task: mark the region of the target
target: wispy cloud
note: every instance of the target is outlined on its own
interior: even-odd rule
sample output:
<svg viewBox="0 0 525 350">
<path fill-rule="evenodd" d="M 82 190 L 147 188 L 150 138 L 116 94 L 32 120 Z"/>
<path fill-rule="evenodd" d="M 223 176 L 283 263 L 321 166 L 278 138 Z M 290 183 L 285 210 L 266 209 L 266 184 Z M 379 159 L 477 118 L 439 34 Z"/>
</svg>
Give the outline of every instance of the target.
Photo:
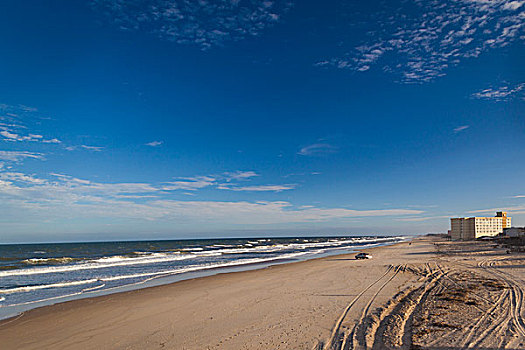
<svg viewBox="0 0 525 350">
<path fill-rule="evenodd" d="M 155 147 L 159 146 L 163 144 L 163 141 L 153 141 L 145 144 L 146 146 Z"/>
<path fill-rule="evenodd" d="M 46 139 L 41 135 L 36 134 L 20 135 L 16 133 L 8 128 L 0 125 L 0 136 L 4 137 L 4 140 L 14 142 L 22 142 L 27 141 L 32 142 L 53 143 L 58 144 L 62 142 L 56 138 L 50 139 Z"/>
<path fill-rule="evenodd" d="M 517 206 L 510 206 L 498 208 L 483 209 L 477 210 L 468 211 L 467 213 L 473 214 L 480 213 L 494 213 L 498 211 L 505 211 L 513 213 L 517 213 L 523 211 L 525 211 L 525 205 L 519 205 Z"/>
<path fill-rule="evenodd" d="M 80 145 L 76 146 L 68 146 L 64 148 L 68 151 L 74 151 L 79 149 L 83 149 L 91 151 L 98 152 L 102 151 L 105 148 L 103 147 L 97 146 L 83 145 Z"/>
<path fill-rule="evenodd" d="M 55 138 L 51 139 L 45 139 L 41 141 L 44 143 L 51 143 L 58 144 L 63 142 L 57 139 L 58 138 Z"/>
<path fill-rule="evenodd" d="M 335 146 L 329 144 L 323 143 L 316 143 L 318 144 L 314 144 L 306 146 L 301 148 L 298 152 L 299 155 L 308 156 L 315 155 L 319 155 L 331 153 L 335 153 L 336 152 L 338 148 Z"/>
<path fill-rule="evenodd" d="M 453 131 L 454 133 L 458 133 L 467 129 L 471 126 L 467 125 L 462 125 L 464 126 L 459 126 L 453 129 Z"/>
<path fill-rule="evenodd" d="M 279 192 L 294 189 L 297 185 L 266 185 L 238 186 L 239 182 L 258 175 L 252 171 L 237 171 L 235 172 L 229 172 L 219 175 L 214 175 L 187 177 L 181 177 L 171 181 L 166 181 L 156 185 L 144 183 L 101 184 L 68 176 L 63 174 L 51 173 L 50 175 L 59 180 L 61 183 L 66 184 L 72 189 L 81 186 L 86 190 L 115 195 L 116 194 L 122 195 L 124 193 L 135 196 L 140 195 L 140 198 L 145 198 L 144 193 L 152 194 L 156 196 L 166 194 L 173 191 L 195 191 L 206 188 L 211 188 L 219 190 L 244 191 L 261 192 L 266 191 Z M 134 197 L 125 197 L 129 199 Z"/>
<path fill-rule="evenodd" d="M 198 177 L 183 178 L 177 181 L 167 182 L 162 186 L 162 190 L 166 191 L 183 190 L 187 190 L 192 191 L 203 188 L 211 186 L 215 184 L 215 178 L 210 176 L 196 176 Z"/>
<path fill-rule="evenodd" d="M 11 141 L 39 141 L 43 138 L 41 135 L 37 135 L 31 134 L 27 136 L 21 136 L 13 132 L 9 131 L 6 127 L 0 126 L 0 129 L 2 129 L 2 131 L 0 131 L 0 135 L 4 137 L 6 140 Z"/>
<path fill-rule="evenodd" d="M 295 189 L 296 185 L 293 184 L 289 185 L 265 185 L 243 186 L 232 186 L 229 184 L 222 184 L 218 186 L 218 189 L 228 190 L 235 191 L 260 192 L 282 192 L 282 191 Z"/>
<path fill-rule="evenodd" d="M 38 159 L 43 160 L 45 156 L 41 153 L 37 153 L 25 151 L 0 151 L 0 160 L 7 161 L 18 162 L 27 159 Z"/>
<path fill-rule="evenodd" d="M 195 191 L 196 190 L 208 187 L 213 187 L 219 190 L 241 191 L 262 192 L 279 192 L 294 189 L 297 185 L 261 185 L 239 186 L 238 182 L 249 180 L 260 175 L 252 171 L 237 171 L 235 172 L 228 172 L 218 175 L 199 176 L 182 178 L 176 179 L 178 180 L 163 183 L 162 190 L 166 191 L 183 190 Z"/>
<path fill-rule="evenodd" d="M 494 88 L 488 88 L 478 92 L 472 94 L 472 98 L 479 99 L 499 101 L 504 101 L 509 100 L 515 97 L 521 96 L 521 99 L 525 99 L 525 83 L 521 83 L 513 85 L 507 84 Z"/>
<path fill-rule="evenodd" d="M 81 145 L 79 146 L 82 148 L 91 151 L 99 152 L 103 150 L 105 148 L 103 147 L 97 146 Z"/>
<path fill-rule="evenodd" d="M 513 196 L 512 198 L 525 198 L 525 195 L 515 195 L 517 196 Z"/>
<path fill-rule="evenodd" d="M 179 222 L 187 220 L 197 220 L 204 222 L 239 224 L 263 224 L 309 222 L 319 222 L 361 217 L 418 215 L 424 212 L 420 210 L 406 209 L 379 209 L 353 210 L 342 208 L 318 208 L 310 206 L 297 208 L 287 201 L 236 201 L 184 201 L 158 197 L 165 196 L 163 187 L 145 183 L 102 183 L 79 179 L 61 174 L 53 174 L 54 179 L 45 179 L 23 173 L 7 172 L 0 172 L 0 208 L 7 206 L 12 213 L 23 213 L 26 220 L 46 218 L 50 220 L 63 218 L 72 219 L 97 217 L 102 218 L 128 218 L 140 220 L 162 220 L 168 222 Z M 16 216 L 11 220 L 18 220 L 21 218 Z"/>
<path fill-rule="evenodd" d="M 23 105 L 16 105 L 0 104 L 0 140 L 8 142 L 30 142 L 44 144 L 60 144 L 65 150 L 72 151 L 82 149 L 93 151 L 101 151 L 103 147 L 87 145 L 68 145 L 56 137 L 43 136 L 40 132 L 34 132 L 27 131 L 37 128 L 34 126 L 41 126 L 42 122 L 51 118 L 47 117 L 36 108 Z"/>
<path fill-rule="evenodd" d="M 447 219 L 451 217 L 451 216 L 446 215 L 448 216 L 434 216 L 420 217 L 422 216 L 406 217 L 394 219 L 397 221 L 410 222 L 419 222 L 431 220 L 442 219 Z"/>
<path fill-rule="evenodd" d="M 38 109 L 36 108 L 23 105 L 13 105 L 2 103 L 0 103 L 0 113 L 1 119 L 7 119 L 13 121 L 20 117 L 28 117 L 33 118 L 37 115 Z"/>
<path fill-rule="evenodd" d="M 98 152 L 102 151 L 105 148 L 100 146 L 81 145 L 76 145 L 74 146 L 69 146 L 63 147 L 66 149 L 64 150 L 71 151 L 80 150 L 84 149 L 89 151 Z"/>
<path fill-rule="evenodd" d="M 224 179 L 229 182 L 233 180 L 244 180 L 259 176 L 256 172 L 252 171 L 237 171 L 233 172 L 225 172 L 223 175 Z"/>
<path fill-rule="evenodd" d="M 268 27 L 276 23 L 292 6 L 291 2 L 286 0 L 263 1 L 255 0 L 218 0 L 214 1 L 174 0 L 92 0 L 93 7 L 97 10 L 102 12 L 122 30 L 139 30 L 153 33 L 161 38 L 183 44 L 193 44 L 205 50 L 229 41 L 236 41 L 251 36 L 258 36 Z"/>
<path fill-rule="evenodd" d="M 126 195 L 120 194 L 122 195 L 115 195 L 116 198 L 123 199 L 144 199 L 159 198 L 159 196 L 157 195 Z"/>
<path fill-rule="evenodd" d="M 18 105 L 17 107 L 25 112 L 36 112 L 39 110 L 35 107 L 34 107 L 23 105 Z"/>
<path fill-rule="evenodd" d="M 17 182 L 40 185 L 46 183 L 46 180 L 39 178 L 38 178 L 33 175 L 28 175 L 23 173 L 17 172 L 2 172 L 4 173 L 0 173 L 0 179 L 5 180 L 17 181 Z"/>
<path fill-rule="evenodd" d="M 14 106 L 5 104 L 0 104 L 0 136 L 4 141 L 13 142 L 28 142 L 51 143 L 58 144 L 62 142 L 56 138 L 47 138 L 42 135 L 35 133 L 29 133 L 25 132 L 27 128 L 23 122 L 26 121 L 45 119 L 49 119 L 41 116 L 36 108 L 30 107 L 23 105 Z"/>
<path fill-rule="evenodd" d="M 320 175 L 323 173 L 319 172 L 308 172 L 306 173 L 293 173 L 282 175 L 283 178 L 304 176 L 313 175 Z"/>
<path fill-rule="evenodd" d="M 503 47 L 514 41 L 523 39 L 522 32 L 525 20 L 523 1 L 493 0 L 459 0 L 455 1 L 433 0 L 414 0 L 405 2 L 400 7 L 398 2 L 392 3 L 384 2 L 384 12 L 375 13 L 367 22 L 379 23 L 379 28 L 367 33 L 370 38 L 360 45 L 352 48 L 340 57 L 330 58 L 317 63 L 318 66 L 328 66 L 356 71 L 366 71 L 378 65 L 383 71 L 398 75 L 401 82 L 412 83 L 428 82 L 446 74 L 448 68 L 455 66 L 464 60 L 476 57 L 489 50 Z"/>
</svg>

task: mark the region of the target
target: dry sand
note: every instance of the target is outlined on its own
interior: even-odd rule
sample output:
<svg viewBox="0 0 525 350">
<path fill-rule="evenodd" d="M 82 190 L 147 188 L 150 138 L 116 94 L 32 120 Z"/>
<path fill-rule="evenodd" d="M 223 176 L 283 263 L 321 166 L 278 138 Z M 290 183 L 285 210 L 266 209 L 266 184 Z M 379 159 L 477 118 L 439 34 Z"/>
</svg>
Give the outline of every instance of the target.
<svg viewBox="0 0 525 350">
<path fill-rule="evenodd" d="M 59 304 L 30 311 L 15 319 L 0 321 L 0 349 L 298 349 L 460 349 L 465 348 L 490 349 L 525 349 L 525 325 L 522 318 L 525 259 L 487 243 L 450 243 L 437 238 L 425 237 L 406 243 L 366 250 L 375 256 L 370 260 L 359 260 L 344 255 L 276 266 L 260 270 L 223 274 L 179 282 L 168 285 Z"/>
</svg>

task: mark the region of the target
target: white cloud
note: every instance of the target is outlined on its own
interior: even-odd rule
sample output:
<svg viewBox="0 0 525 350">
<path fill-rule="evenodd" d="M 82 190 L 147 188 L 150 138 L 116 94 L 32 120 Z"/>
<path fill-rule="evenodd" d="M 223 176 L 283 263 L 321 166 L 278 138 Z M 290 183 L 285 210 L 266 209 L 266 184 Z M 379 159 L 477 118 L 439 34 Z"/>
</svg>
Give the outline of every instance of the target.
<svg viewBox="0 0 525 350">
<path fill-rule="evenodd" d="M 430 216 L 428 217 L 408 217 L 394 219 L 397 221 L 408 222 L 419 222 L 431 220 L 440 219 L 448 219 L 452 216 Z"/>
<path fill-rule="evenodd" d="M 25 151 L 0 151 L 0 160 L 7 161 L 17 162 L 21 161 L 25 159 L 38 159 L 42 160 L 44 159 L 44 155 L 40 153 L 29 152 Z"/>
<path fill-rule="evenodd" d="M 39 111 L 35 108 L 22 105 L 14 106 L 4 104 L 0 104 L 0 121 L 7 121 L 7 123 L 0 122 L 0 136 L 3 137 L 4 141 L 15 142 L 30 142 L 51 143 L 58 144 L 62 142 L 56 138 L 47 139 L 42 135 L 34 133 L 24 134 L 26 135 L 21 134 L 21 129 L 26 130 L 28 126 L 22 125 L 22 121 L 30 121 L 36 119 L 50 119 L 41 116 L 41 115 L 35 112 Z"/>
<path fill-rule="evenodd" d="M 248 180 L 259 175 L 253 171 L 237 171 L 235 172 L 226 172 L 220 175 L 200 176 L 181 178 L 176 181 L 167 182 L 163 183 L 162 190 L 166 191 L 183 190 L 193 191 L 207 187 L 214 187 L 220 190 L 227 190 L 241 192 L 241 191 L 262 192 L 279 192 L 294 189 L 296 185 L 262 185 L 242 186 L 234 185 L 235 182 Z M 226 181 L 225 183 L 218 182 L 219 180 Z"/>
<path fill-rule="evenodd" d="M 445 1 L 441 0 L 413 0 L 402 3 L 384 3 L 384 11 L 375 13 L 367 22 L 378 23 L 377 29 L 367 33 L 367 36 L 372 38 L 349 50 L 341 56 L 320 61 L 317 66 L 329 66 L 356 71 L 366 71 L 377 65 L 385 71 L 399 76 L 400 81 L 408 83 L 419 83 L 431 81 L 446 74 L 447 69 L 457 65 L 464 60 L 476 57 L 489 50 L 503 47 L 514 41 L 523 39 L 522 35 L 525 19 L 522 1 L 494 0 L 490 1 L 468 0 Z"/>
<path fill-rule="evenodd" d="M 44 143 L 51 143 L 58 144 L 62 143 L 61 141 L 56 138 L 52 138 L 54 139 L 44 140 L 41 141 Z"/>
<path fill-rule="evenodd" d="M 32 184 L 45 184 L 46 180 L 38 178 L 32 175 L 27 175 L 23 173 L 17 172 L 2 172 L 4 173 L 0 173 L 0 179 L 5 180 L 10 180 Z"/>
<path fill-rule="evenodd" d="M 284 0 L 265 1 L 253 0 L 234 1 L 230 0 L 218 0 L 214 1 L 196 0 L 92 0 L 93 7 L 104 14 L 123 30 L 139 30 L 153 33 L 161 38 L 183 44 L 193 44 L 205 50 L 213 46 L 221 45 L 228 41 L 236 41 L 251 36 L 258 36 L 268 27 L 279 21 L 280 17 L 290 9 L 291 2 Z"/>
<path fill-rule="evenodd" d="M 265 185 L 243 186 L 242 187 L 236 186 L 232 186 L 229 184 L 222 184 L 218 186 L 218 189 L 228 190 L 235 191 L 240 191 L 263 192 L 281 192 L 287 190 L 295 189 L 296 185 Z"/>
<path fill-rule="evenodd" d="M 19 118 L 21 116 L 30 116 L 35 117 L 35 113 L 38 112 L 38 109 L 33 107 L 29 107 L 24 105 L 12 105 L 1 103 L 0 104 L 0 112 L 4 114 L 1 119 L 11 119 L 7 117 L 15 118 Z"/>
<path fill-rule="evenodd" d="M 453 129 L 454 133 L 458 133 L 467 129 L 471 126 L 468 125 L 462 125 L 464 126 L 459 126 Z"/>
<path fill-rule="evenodd" d="M 46 184 L 69 191 L 73 193 L 88 193 L 93 195 L 110 196 L 125 194 L 155 193 L 160 191 L 160 188 L 148 183 L 99 183 L 60 174 L 50 174 L 58 179 L 57 181 L 51 182 L 46 182 Z"/>
<path fill-rule="evenodd" d="M 256 172 L 252 171 L 237 171 L 235 172 L 225 172 L 223 175 L 228 182 L 235 180 L 244 180 L 259 176 Z"/>
<path fill-rule="evenodd" d="M 26 112 L 37 112 L 38 110 L 37 108 L 29 106 L 23 105 L 18 105 L 18 108 Z"/>
<path fill-rule="evenodd" d="M 525 195 L 515 195 L 517 196 L 513 196 L 513 198 L 525 198 Z"/>
<path fill-rule="evenodd" d="M 124 199 L 144 199 L 149 198 L 147 199 L 154 198 L 159 198 L 159 196 L 157 195 L 115 195 L 115 198 Z"/>
<path fill-rule="evenodd" d="M 0 135 L 7 139 L 7 140 L 14 141 L 23 141 L 23 138 L 22 138 L 18 135 L 10 132 L 6 130 L 4 130 L 0 132 Z"/>
<path fill-rule="evenodd" d="M 520 8 L 525 2 L 525 1 L 511 1 L 504 4 L 503 7 L 506 10 L 516 10 Z"/>
<path fill-rule="evenodd" d="M 501 208 L 495 208 L 476 210 L 468 211 L 467 213 L 473 214 L 480 213 L 494 213 L 494 214 L 498 211 L 506 211 L 510 213 L 514 213 L 517 214 L 517 212 L 525 210 L 525 205 L 519 205 L 517 206 L 513 206 Z"/>
<path fill-rule="evenodd" d="M 298 153 L 300 155 L 307 156 L 314 155 L 318 155 L 330 153 L 333 153 L 337 151 L 337 147 L 334 146 L 329 144 L 319 143 L 318 144 L 314 144 L 306 146 L 300 149 Z"/>
<path fill-rule="evenodd" d="M 145 198 L 143 193 L 159 194 L 166 194 L 172 191 L 184 190 L 185 191 L 194 191 L 208 187 L 212 187 L 221 190 L 244 191 L 252 191 L 256 192 L 269 191 L 278 192 L 295 188 L 295 185 L 276 185 L 236 186 L 230 181 L 236 181 L 245 180 L 258 175 L 252 171 L 238 171 L 236 172 L 228 172 L 223 175 L 217 175 L 186 177 L 177 178 L 176 180 L 163 182 L 157 185 L 142 183 L 124 183 L 112 184 L 110 183 L 102 184 L 76 178 L 63 174 L 51 173 L 50 175 L 57 179 L 61 184 L 66 185 L 70 190 L 74 191 L 79 188 L 90 193 L 103 193 L 107 195 L 113 195 L 125 193 L 130 194 L 140 194 L 140 198 Z M 226 183 L 218 183 L 218 179 L 229 181 Z"/>
<path fill-rule="evenodd" d="M 478 92 L 472 94 L 472 97 L 476 99 L 480 99 L 500 101 L 508 100 L 514 97 L 519 96 L 523 99 L 525 99 L 524 91 L 525 93 L 525 83 L 520 83 L 513 86 L 509 85 L 504 85 L 494 88 L 488 88 Z"/>
<path fill-rule="evenodd" d="M 162 190 L 166 191 L 183 190 L 188 190 L 192 191 L 206 187 L 211 186 L 215 184 L 215 178 L 208 176 L 199 176 L 195 177 L 189 178 L 184 178 L 178 181 L 166 182 L 162 189 Z"/>
<path fill-rule="evenodd" d="M 417 215 L 423 213 L 421 210 L 401 209 L 354 210 L 342 208 L 321 208 L 309 207 L 295 208 L 290 202 L 278 201 L 269 202 L 265 201 L 248 202 L 244 201 L 185 201 L 169 199 L 159 199 L 163 191 L 162 187 L 144 183 L 97 183 L 60 174 L 54 174 L 54 180 L 41 179 L 32 175 L 12 172 L 8 173 L 0 173 L 0 208 L 7 208 L 13 212 L 23 213 L 25 220 L 42 220 L 92 218 L 126 218 L 142 220 L 160 220 L 168 222 L 206 222 L 234 224 L 264 224 L 310 222 L 320 222 L 360 217 Z"/>
<path fill-rule="evenodd" d="M 4 137 L 4 140 L 14 142 L 22 142 L 27 141 L 31 142 L 54 143 L 61 143 L 61 141 L 55 138 L 51 139 L 44 139 L 43 135 L 33 134 L 29 134 L 24 136 L 18 134 L 4 126 L 0 126 L 0 136 Z"/>
<path fill-rule="evenodd" d="M 96 146 L 84 145 L 81 145 L 77 146 L 67 146 L 63 148 L 68 151 L 74 151 L 79 149 L 83 149 L 91 151 L 98 152 L 102 151 L 104 148 L 105 147 Z"/>
<path fill-rule="evenodd" d="M 159 146 L 163 144 L 163 141 L 154 141 L 147 143 L 144 145 L 148 146 L 155 147 Z"/>
<path fill-rule="evenodd" d="M 294 189 L 296 185 L 264 185 L 242 186 L 233 185 L 233 182 L 248 180 L 259 175 L 252 171 L 237 171 L 235 172 L 227 172 L 221 175 L 205 176 L 198 176 L 178 179 L 177 181 L 165 182 L 161 188 L 163 191 L 186 190 L 193 191 L 207 187 L 213 186 L 217 189 L 221 190 L 242 191 L 262 192 L 266 191 L 270 192 L 280 192 L 286 190 Z M 218 180 L 226 181 L 226 183 L 218 183 Z"/>
<path fill-rule="evenodd" d="M 94 146 L 84 145 L 80 145 L 80 147 L 85 149 L 88 150 L 98 152 L 104 149 L 104 147 Z"/>
</svg>

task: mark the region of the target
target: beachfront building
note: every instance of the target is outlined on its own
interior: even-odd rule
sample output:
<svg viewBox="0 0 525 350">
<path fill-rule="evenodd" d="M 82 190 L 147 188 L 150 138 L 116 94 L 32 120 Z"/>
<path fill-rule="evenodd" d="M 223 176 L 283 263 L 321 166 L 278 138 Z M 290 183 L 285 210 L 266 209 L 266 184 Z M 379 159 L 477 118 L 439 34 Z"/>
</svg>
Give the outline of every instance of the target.
<svg viewBox="0 0 525 350">
<path fill-rule="evenodd" d="M 501 217 L 502 219 L 502 224 L 503 229 L 512 227 L 511 226 L 511 218 L 507 216 L 507 212 L 502 212 L 502 211 L 496 213 L 496 217 Z"/>
<path fill-rule="evenodd" d="M 508 217 L 506 212 L 497 212 L 495 217 L 475 217 L 451 218 L 451 226 L 450 235 L 452 240 L 471 240 L 485 236 L 495 236 L 502 233 L 504 229 L 511 226 L 511 217 Z"/>
</svg>

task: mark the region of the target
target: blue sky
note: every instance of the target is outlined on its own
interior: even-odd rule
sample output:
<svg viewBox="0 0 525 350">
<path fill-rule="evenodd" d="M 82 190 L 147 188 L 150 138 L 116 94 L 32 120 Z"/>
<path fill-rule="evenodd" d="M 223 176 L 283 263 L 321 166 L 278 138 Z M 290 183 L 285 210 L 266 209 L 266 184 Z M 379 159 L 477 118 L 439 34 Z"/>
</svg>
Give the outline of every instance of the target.
<svg viewBox="0 0 525 350">
<path fill-rule="evenodd" d="M 358 1 L 258 1 L 250 0 L 194 1 L 166 0 L 18 1 L 5 0 L 0 7 L 0 242 L 11 242 L 339 234 L 407 234 L 447 231 L 450 216 L 493 215 L 494 210 L 508 210 L 515 225 L 525 225 L 525 60 L 525 2 L 503 0 Z"/>
</svg>

